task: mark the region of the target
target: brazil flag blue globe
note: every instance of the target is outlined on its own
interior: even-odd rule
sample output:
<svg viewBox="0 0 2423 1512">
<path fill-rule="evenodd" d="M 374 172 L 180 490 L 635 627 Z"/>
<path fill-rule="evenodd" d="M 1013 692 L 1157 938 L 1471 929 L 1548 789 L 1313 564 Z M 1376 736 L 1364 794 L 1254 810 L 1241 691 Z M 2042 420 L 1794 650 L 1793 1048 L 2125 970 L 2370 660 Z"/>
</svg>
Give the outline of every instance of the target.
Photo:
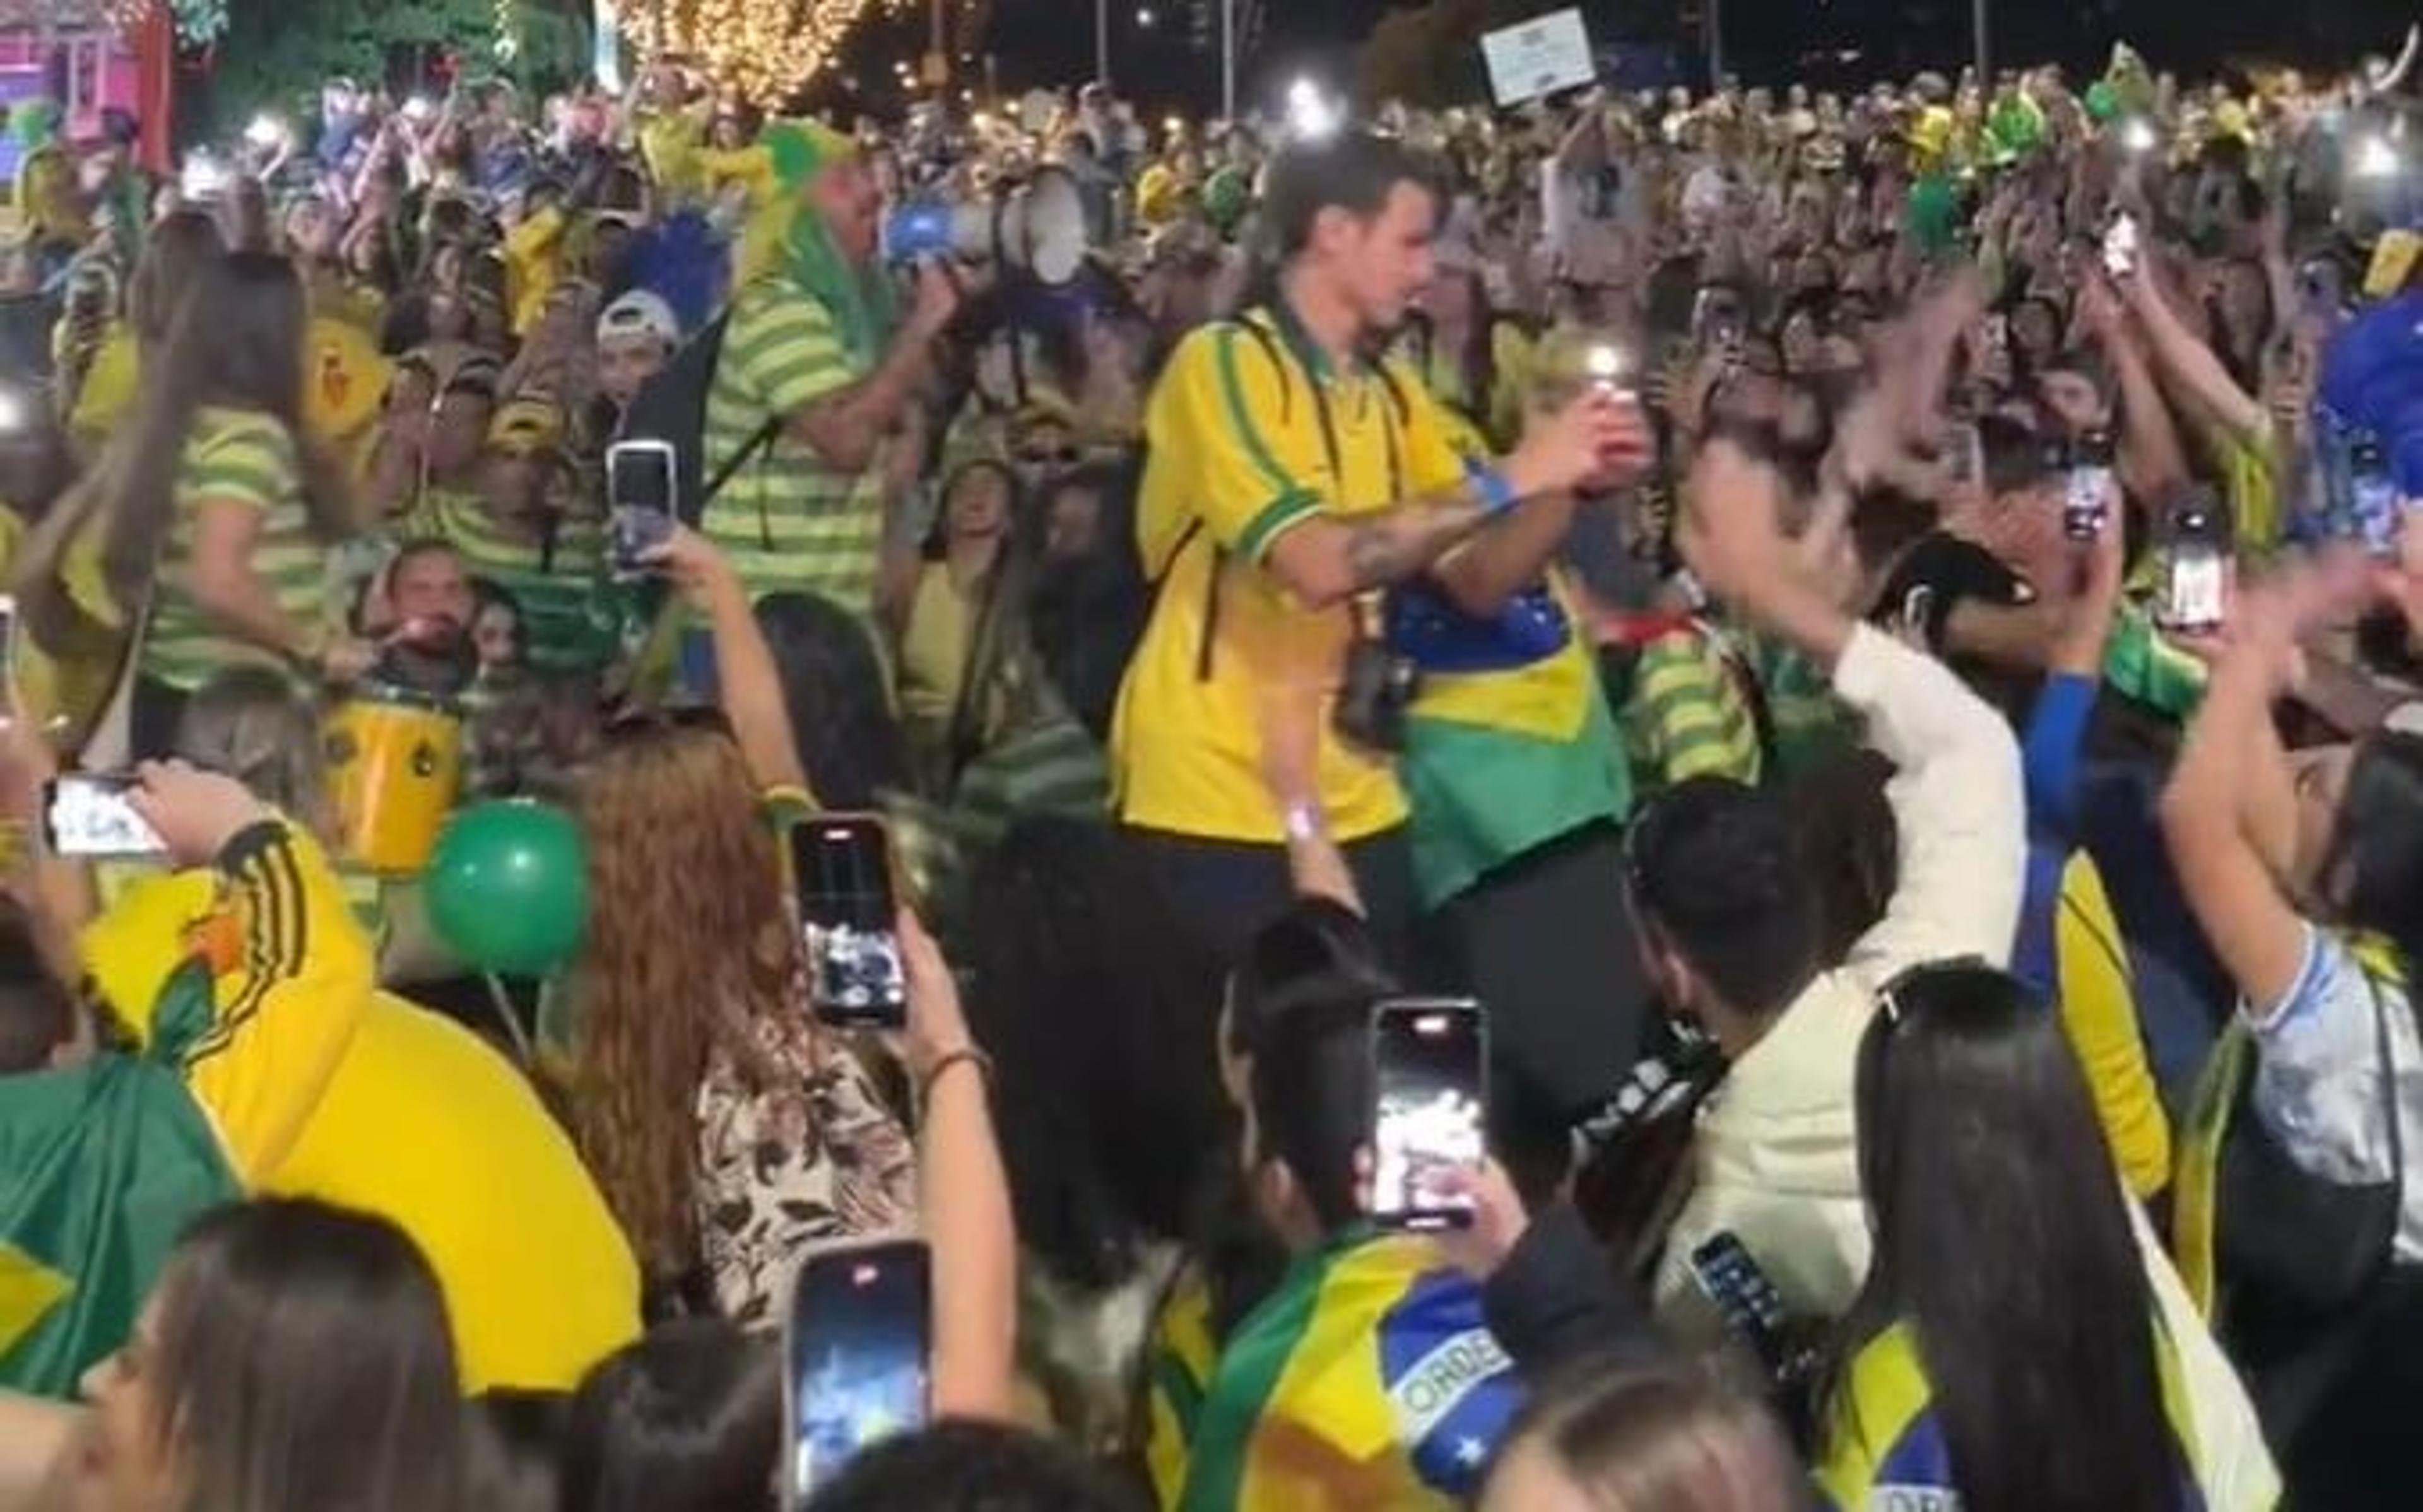
<svg viewBox="0 0 2423 1512">
<path fill-rule="evenodd" d="M 519 799 L 478 804 L 456 813 L 438 838 L 423 881 L 428 916 L 440 940 L 466 965 L 482 972 L 533 977 L 547 975 L 572 959 L 583 942 L 590 906 L 586 847 L 573 816 L 554 806 Z"/>
</svg>

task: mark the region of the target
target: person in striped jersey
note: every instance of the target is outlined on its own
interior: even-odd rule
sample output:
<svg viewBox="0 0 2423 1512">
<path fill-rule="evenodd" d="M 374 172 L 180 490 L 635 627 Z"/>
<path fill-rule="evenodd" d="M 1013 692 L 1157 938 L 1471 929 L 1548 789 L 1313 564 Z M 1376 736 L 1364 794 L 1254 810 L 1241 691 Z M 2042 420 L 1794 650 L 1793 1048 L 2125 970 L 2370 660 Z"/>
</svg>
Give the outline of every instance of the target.
<svg viewBox="0 0 2423 1512">
<path fill-rule="evenodd" d="M 876 263 L 881 199 L 875 179 L 848 139 L 809 121 L 769 126 L 765 140 L 785 190 L 743 240 L 740 271 L 707 403 L 703 462 L 705 477 L 735 469 L 704 512 L 702 530 L 736 566 L 752 601 L 779 591 L 812 592 L 872 621 L 886 504 L 880 465 L 886 441 L 916 402 L 936 345 L 962 302 L 959 287 L 948 269 L 931 265 L 919 274 L 913 308 L 895 329 L 882 271 Z"/>
<path fill-rule="evenodd" d="M 605 596 L 603 520 L 565 453 L 562 413 L 551 403 L 517 399 L 499 409 L 487 440 L 477 494 L 431 491 L 414 523 L 418 533 L 443 539 L 452 545 L 468 571 L 510 593 L 519 612 L 525 661 L 537 670 L 556 672 L 593 671 L 610 660 L 617 646 L 616 622 Z"/>
<path fill-rule="evenodd" d="M 268 664 L 341 682 L 369 667 L 370 649 L 343 635 L 330 613 L 325 552 L 357 532 L 340 468 L 309 440 L 304 422 L 306 293 L 291 264 L 282 257 L 245 251 L 199 261 L 152 376 L 86 483 L 71 494 L 29 551 L 21 585 L 30 628 L 48 645 L 73 644 L 76 621 L 102 625 L 133 646 L 132 748 L 137 756 L 166 752 L 188 694 L 230 665 Z"/>
</svg>

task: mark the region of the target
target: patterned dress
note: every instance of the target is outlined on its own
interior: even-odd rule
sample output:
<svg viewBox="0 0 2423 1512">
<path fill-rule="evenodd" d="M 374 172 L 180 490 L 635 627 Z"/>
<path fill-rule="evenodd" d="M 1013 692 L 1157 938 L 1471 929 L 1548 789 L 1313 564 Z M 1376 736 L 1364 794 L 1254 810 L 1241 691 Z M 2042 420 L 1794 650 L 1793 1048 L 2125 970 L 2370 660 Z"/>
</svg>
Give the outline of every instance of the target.
<svg viewBox="0 0 2423 1512">
<path fill-rule="evenodd" d="M 810 1247 L 820 1242 L 913 1229 L 917 1199 L 912 1137 L 886 1107 L 855 1048 L 820 1031 L 804 1012 L 754 1023 L 757 1049 L 779 1074 L 764 1091 L 753 1091 L 728 1053 L 716 1051 L 698 1090 L 699 1166 L 696 1194 L 701 1251 L 721 1315 L 748 1330 L 777 1330 L 797 1270 Z"/>
</svg>

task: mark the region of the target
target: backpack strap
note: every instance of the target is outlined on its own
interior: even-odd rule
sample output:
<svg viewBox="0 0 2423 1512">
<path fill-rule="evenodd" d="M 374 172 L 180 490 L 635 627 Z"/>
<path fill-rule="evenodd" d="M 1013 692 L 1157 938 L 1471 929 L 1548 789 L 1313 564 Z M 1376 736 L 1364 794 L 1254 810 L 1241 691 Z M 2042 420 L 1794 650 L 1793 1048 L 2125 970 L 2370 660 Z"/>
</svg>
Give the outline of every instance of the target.
<svg viewBox="0 0 2423 1512">
<path fill-rule="evenodd" d="M 698 502 L 700 512 L 727 486 L 744 466 L 759 454 L 768 449 L 783 430 L 783 420 L 779 416 L 768 418 L 754 431 L 736 452 L 714 471 L 704 484 Z"/>
</svg>

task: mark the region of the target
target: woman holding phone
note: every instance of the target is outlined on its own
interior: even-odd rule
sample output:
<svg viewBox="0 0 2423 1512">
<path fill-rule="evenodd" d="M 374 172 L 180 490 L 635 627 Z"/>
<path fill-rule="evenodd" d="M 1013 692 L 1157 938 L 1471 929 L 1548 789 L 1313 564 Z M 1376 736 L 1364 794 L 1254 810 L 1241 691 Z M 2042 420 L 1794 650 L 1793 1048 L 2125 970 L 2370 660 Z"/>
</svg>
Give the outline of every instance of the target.
<svg viewBox="0 0 2423 1512">
<path fill-rule="evenodd" d="M 552 1029 L 577 1137 L 664 1300 L 684 1299 L 755 1331 L 776 1328 L 805 1252 L 821 1242 L 923 1229 L 935 1256 L 936 1398 L 961 1412 L 1001 1411 L 1007 1397 L 1014 1315 L 1015 1238 L 987 1099 L 989 1063 L 974 1045 L 938 947 L 905 908 L 893 921 L 906 993 L 901 1061 L 919 1090 L 925 1117 L 917 1145 L 882 1100 L 859 1049 L 820 1018 L 778 823 L 786 831 L 813 811 L 774 660 L 732 564 L 697 534 L 680 528 L 652 561 L 677 582 L 714 634 L 722 717 L 653 717 L 621 722 L 581 780 L 577 803 L 588 834 L 594 900 L 588 947 Z"/>
</svg>

